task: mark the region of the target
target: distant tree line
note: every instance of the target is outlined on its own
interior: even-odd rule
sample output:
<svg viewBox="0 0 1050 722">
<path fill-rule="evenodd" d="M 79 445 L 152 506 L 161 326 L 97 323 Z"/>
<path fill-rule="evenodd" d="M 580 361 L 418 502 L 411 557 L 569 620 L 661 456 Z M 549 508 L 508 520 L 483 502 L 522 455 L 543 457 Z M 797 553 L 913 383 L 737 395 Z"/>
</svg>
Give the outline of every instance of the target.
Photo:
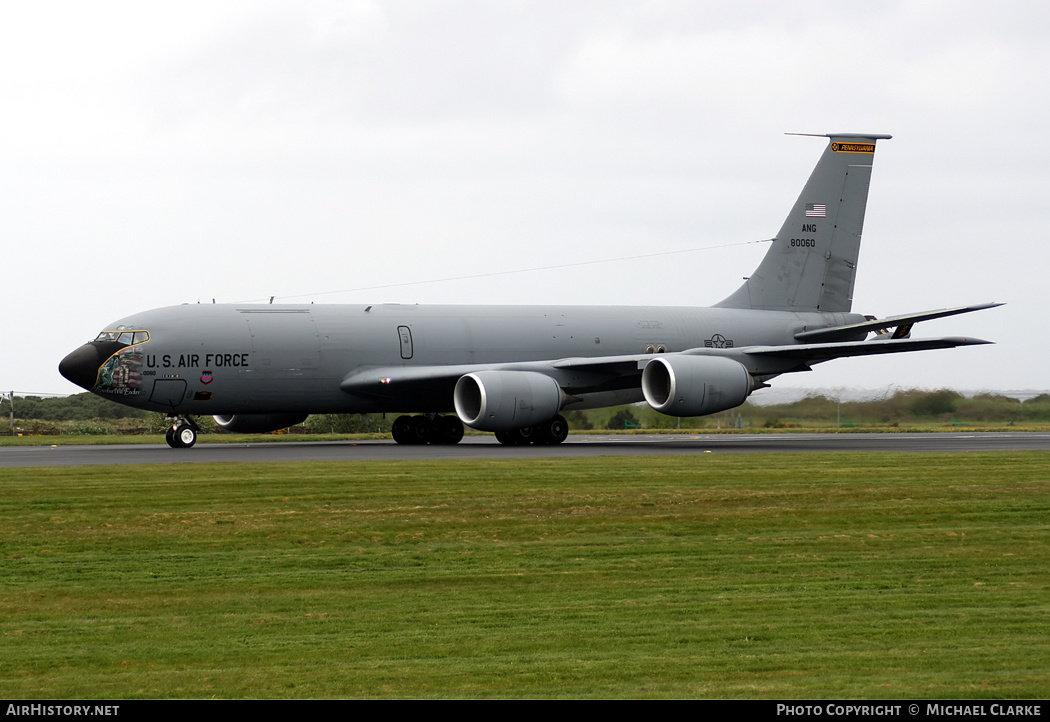
<svg viewBox="0 0 1050 722">
<path fill-rule="evenodd" d="M 19 419 L 34 419 L 52 421 L 62 421 L 104 419 L 147 418 L 148 412 L 119 404 L 88 392 L 64 397 L 43 398 L 38 396 L 14 396 L 14 416 Z M 9 402 L 6 398 L 0 406 L 0 418 L 10 415 Z"/>
<path fill-rule="evenodd" d="M 760 406 L 749 404 L 742 408 L 745 416 L 763 416 L 767 419 L 809 421 L 839 419 L 853 423 L 876 424 L 896 424 L 921 421 L 1001 423 L 1050 423 L 1050 394 L 1042 394 L 1023 402 L 1015 398 L 993 393 L 966 396 L 949 389 L 934 390 L 899 390 L 885 397 L 861 401 L 840 401 L 821 395 L 809 396 L 793 403 Z"/>
<path fill-rule="evenodd" d="M 610 429 L 674 429 L 761 427 L 771 428 L 798 425 L 896 425 L 921 422 L 1006 424 L 1027 423 L 1050 423 L 1050 393 L 1024 401 L 997 394 L 981 394 L 968 397 L 951 390 L 936 390 L 899 390 L 882 398 L 860 401 L 840 401 L 821 395 L 813 395 L 788 404 L 762 405 L 750 403 L 714 416 L 680 419 L 662 415 L 643 405 L 627 405 L 603 409 L 567 410 L 563 412 L 573 430 Z M 88 393 L 83 393 L 61 398 L 14 397 L 14 418 L 28 422 L 33 433 L 68 433 L 69 422 L 101 422 L 122 420 L 123 433 L 163 432 L 165 415 L 131 408 Z M 309 416 L 300 433 L 386 433 L 396 415 L 326 414 Z M 105 425 L 82 423 L 71 433 L 109 433 Z M 0 407 L 0 428 L 11 412 L 6 397 Z M 206 433 L 216 428 L 210 417 L 202 416 L 197 419 Z M 64 422 L 49 428 L 46 422 Z"/>
</svg>

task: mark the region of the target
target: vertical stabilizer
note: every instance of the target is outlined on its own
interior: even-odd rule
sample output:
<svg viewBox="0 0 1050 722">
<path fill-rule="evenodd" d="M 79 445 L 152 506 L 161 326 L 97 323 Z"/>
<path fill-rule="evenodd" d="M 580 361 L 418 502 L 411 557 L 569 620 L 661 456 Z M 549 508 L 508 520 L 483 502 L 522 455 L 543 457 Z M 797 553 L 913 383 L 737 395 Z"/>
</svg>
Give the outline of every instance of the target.
<svg viewBox="0 0 1050 722">
<path fill-rule="evenodd" d="M 715 306 L 726 308 L 803 311 L 849 312 L 851 308 L 867 196 L 876 141 L 890 138 L 889 134 L 827 134 L 830 141 L 767 253 L 756 270 L 738 290 Z"/>
</svg>

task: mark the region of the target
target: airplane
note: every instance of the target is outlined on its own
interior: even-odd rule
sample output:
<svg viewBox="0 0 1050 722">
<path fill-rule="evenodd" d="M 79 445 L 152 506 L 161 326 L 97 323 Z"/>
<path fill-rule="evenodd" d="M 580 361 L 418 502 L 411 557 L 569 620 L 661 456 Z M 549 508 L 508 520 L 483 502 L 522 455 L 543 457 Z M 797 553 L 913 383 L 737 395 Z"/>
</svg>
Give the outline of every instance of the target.
<svg viewBox="0 0 1050 722">
<path fill-rule="evenodd" d="M 881 318 L 851 312 L 862 228 L 876 143 L 890 134 L 832 133 L 819 160 L 760 264 L 735 292 L 710 308 L 681 307 L 346 304 L 184 304 L 137 313 L 117 321 L 60 361 L 59 373 L 82 388 L 129 406 L 165 413 L 171 423 L 165 438 L 172 449 L 193 447 L 199 432 L 194 415 L 212 414 L 220 427 L 231 432 L 262 433 L 301 423 L 312 413 L 400 413 L 391 426 L 394 440 L 401 444 L 456 444 L 464 437 L 464 426 L 494 434 L 502 444 L 559 444 L 569 432 L 562 410 L 596 408 L 644 401 L 663 414 L 685 418 L 713 414 L 742 405 L 751 393 L 781 374 L 812 370 L 813 365 L 837 358 L 976 345 L 991 342 L 969 337 L 910 338 L 915 323 L 1002 305 L 987 303 Z"/>
</svg>

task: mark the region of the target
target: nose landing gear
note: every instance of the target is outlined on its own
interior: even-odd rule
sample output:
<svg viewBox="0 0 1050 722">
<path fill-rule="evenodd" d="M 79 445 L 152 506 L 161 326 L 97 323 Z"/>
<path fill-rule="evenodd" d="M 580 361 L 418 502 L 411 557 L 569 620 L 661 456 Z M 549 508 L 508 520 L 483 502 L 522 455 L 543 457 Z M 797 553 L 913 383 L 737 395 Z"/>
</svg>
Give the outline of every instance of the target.
<svg viewBox="0 0 1050 722">
<path fill-rule="evenodd" d="M 169 417 L 167 421 L 171 422 L 166 431 L 165 438 L 168 445 L 172 448 L 191 448 L 196 442 L 199 428 L 193 420 L 187 416 L 180 416 L 178 417 Z"/>
</svg>

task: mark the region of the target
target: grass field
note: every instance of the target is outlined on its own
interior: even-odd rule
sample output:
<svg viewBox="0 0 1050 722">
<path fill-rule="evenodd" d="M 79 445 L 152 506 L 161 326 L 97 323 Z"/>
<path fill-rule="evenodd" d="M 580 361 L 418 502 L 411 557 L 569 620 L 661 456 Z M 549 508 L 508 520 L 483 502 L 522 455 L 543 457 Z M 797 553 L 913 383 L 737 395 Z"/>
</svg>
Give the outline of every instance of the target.
<svg viewBox="0 0 1050 722">
<path fill-rule="evenodd" d="M 860 698 L 1045 697 L 1050 689 L 1050 453 L 813 454 L 594 459 L 148 466 L 0 469 L 0 696 L 8 698 L 389 697 L 697 697 Z"/>
</svg>

